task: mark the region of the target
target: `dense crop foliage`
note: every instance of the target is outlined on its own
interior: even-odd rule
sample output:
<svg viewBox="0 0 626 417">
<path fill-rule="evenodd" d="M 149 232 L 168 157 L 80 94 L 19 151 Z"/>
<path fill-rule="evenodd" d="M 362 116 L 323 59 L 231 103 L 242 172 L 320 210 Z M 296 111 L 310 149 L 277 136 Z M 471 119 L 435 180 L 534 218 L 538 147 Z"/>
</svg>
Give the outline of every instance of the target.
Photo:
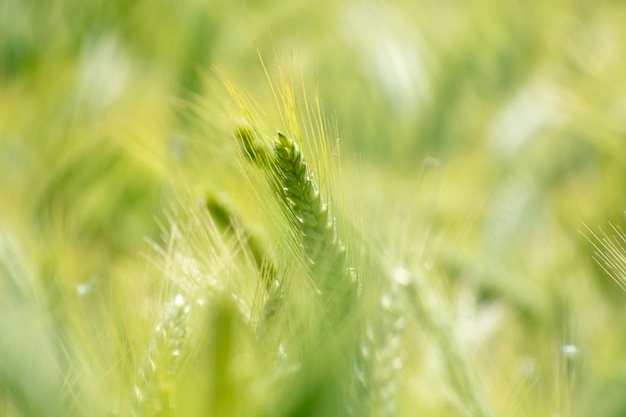
<svg viewBox="0 0 626 417">
<path fill-rule="evenodd" d="M 626 414 L 626 292 L 626 165 L 626 8 L 617 1 L 332 1 L 60 1 L 4 0 L 0 2 L 0 416 L 232 416 L 287 417 L 320 416 L 621 416 Z"/>
</svg>

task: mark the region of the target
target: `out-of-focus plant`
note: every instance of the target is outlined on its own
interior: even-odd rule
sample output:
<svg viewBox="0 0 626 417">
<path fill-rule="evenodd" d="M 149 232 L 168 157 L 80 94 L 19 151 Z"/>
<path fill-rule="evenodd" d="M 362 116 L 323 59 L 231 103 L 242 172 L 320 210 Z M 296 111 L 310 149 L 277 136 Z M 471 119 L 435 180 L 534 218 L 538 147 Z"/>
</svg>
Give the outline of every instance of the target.
<svg viewBox="0 0 626 417">
<path fill-rule="evenodd" d="M 615 289 L 624 282 L 624 210 L 626 206 L 625 71 L 626 10 L 617 2 L 528 2 L 483 0 L 465 4 L 447 1 L 337 2 L 97 1 L 40 2 L 5 0 L 0 7 L 0 416 L 85 415 L 362 416 L 447 415 L 624 415 L 624 352 L 624 293 Z M 612 231 L 591 232 L 609 223 Z"/>
</svg>

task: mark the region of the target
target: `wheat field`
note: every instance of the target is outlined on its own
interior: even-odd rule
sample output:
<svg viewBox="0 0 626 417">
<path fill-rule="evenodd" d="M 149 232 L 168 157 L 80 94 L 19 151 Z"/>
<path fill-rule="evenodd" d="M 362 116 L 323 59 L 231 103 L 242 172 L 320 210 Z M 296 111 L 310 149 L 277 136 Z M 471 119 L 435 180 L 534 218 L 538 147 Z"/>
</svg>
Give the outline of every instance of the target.
<svg viewBox="0 0 626 417">
<path fill-rule="evenodd" d="M 316 1 L 122 0 L 64 1 L 4 0 L 0 3 L 0 417 L 179 417 L 401 417 L 405 416 L 530 417 L 617 417 L 626 415 L 626 170 L 626 8 L 618 1 L 389 1 L 360 0 Z"/>
</svg>

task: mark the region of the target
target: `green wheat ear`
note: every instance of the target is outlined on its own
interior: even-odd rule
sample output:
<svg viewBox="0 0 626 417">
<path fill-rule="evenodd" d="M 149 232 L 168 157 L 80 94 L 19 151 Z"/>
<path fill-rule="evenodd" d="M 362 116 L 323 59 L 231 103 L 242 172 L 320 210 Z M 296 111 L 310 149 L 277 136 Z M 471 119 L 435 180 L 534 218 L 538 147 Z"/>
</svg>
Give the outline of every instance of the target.
<svg viewBox="0 0 626 417">
<path fill-rule="evenodd" d="M 273 181 L 289 222 L 292 226 L 304 251 L 308 267 L 313 279 L 324 299 L 330 323 L 341 320 L 350 309 L 356 290 L 356 280 L 354 272 L 349 266 L 345 247 L 338 237 L 334 219 L 305 160 L 302 150 L 296 141 L 279 132 L 274 143 L 274 159 L 271 168 Z"/>
</svg>

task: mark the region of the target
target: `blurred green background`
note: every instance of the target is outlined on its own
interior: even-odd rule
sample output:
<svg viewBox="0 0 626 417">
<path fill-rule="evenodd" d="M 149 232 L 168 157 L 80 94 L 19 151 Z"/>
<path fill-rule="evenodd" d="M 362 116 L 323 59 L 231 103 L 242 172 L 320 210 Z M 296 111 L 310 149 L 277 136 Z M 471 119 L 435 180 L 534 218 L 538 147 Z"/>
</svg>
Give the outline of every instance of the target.
<svg viewBox="0 0 626 417">
<path fill-rule="evenodd" d="M 216 175 L 219 158 L 235 158 L 221 151 L 213 125 L 222 123 L 224 92 L 219 92 L 216 68 L 250 94 L 262 109 L 275 106 L 259 56 L 271 67 L 277 50 L 298 68 L 296 76 L 311 95 L 317 91 L 330 123 L 336 125 L 341 144 L 345 199 L 362 209 L 356 224 L 366 225 L 377 247 L 388 248 L 387 242 L 413 239 L 424 244 L 425 259 L 434 259 L 452 296 L 470 287 L 477 303 L 467 321 L 488 328 L 485 342 L 471 349 L 499 415 L 565 415 L 626 416 L 626 296 L 594 260 L 587 227 L 612 233 L 609 224 L 626 227 L 626 6 L 620 1 L 521 1 L 506 0 L 334 1 L 66 0 L 62 1 L 4 0 L 0 3 L 0 351 L 0 415 L 38 414 L 56 394 L 67 397 L 68 385 L 76 402 L 101 381 L 62 363 L 76 360 L 61 348 L 75 327 L 85 331 L 79 338 L 100 340 L 125 317 L 115 317 L 117 304 L 137 302 L 129 290 L 140 285 L 145 263 L 146 238 L 160 239 L 159 224 L 182 188 L 236 195 L 244 193 Z M 496 305 L 504 311 L 491 327 L 480 320 L 482 309 Z M 427 403 L 419 409 L 432 415 L 448 415 L 449 409 Z M 115 409 L 112 393 L 94 410 Z M 76 290 L 93 292 L 88 306 L 76 297 Z M 410 399 L 398 415 L 414 415 Z M 43 327 L 20 332 L 33 319 Z M 428 391 L 409 375 L 407 385 Z M 414 236 L 404 226 L 419 224 Z"/>
</svg>

